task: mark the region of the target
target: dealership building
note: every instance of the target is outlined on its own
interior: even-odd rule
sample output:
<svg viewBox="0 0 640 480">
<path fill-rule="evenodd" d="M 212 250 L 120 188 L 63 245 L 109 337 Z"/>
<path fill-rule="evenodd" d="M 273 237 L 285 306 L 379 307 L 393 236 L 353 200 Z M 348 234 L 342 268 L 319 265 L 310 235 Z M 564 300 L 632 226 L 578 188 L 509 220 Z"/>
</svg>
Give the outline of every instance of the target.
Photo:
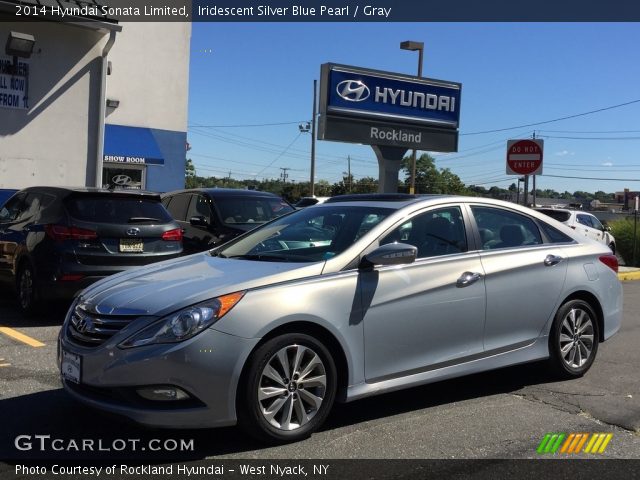
<svg viewBox="0 0 640 480">
<path fill-rule="evenodd" d="M 113 186 L 123 188 L 138 188 L 162 192 L 184 187 L 191 24 L 187 22 L 119 22 L 112 18 L 74 17 L 63 22 L 44 17 L 35 21 L 16 21 L 16 9 L 36 2 L 0 0 L 0 188 L 22 188 L 35 185 L 71 186 Z"/>
</svg>

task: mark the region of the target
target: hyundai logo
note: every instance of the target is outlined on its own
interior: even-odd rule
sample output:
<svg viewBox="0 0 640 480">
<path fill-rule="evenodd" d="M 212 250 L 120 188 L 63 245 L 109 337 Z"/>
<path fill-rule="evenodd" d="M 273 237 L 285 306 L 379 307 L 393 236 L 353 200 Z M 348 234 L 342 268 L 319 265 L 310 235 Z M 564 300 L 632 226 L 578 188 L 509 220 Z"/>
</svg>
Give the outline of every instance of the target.
<svg viewBox="0 0 640 480">
<path fill-rule="evenodd" d="M 72 317 L 72 322 L 76 330 L 80 333 L 93 332 L 94 326 L 93 322 L 89 318 L 85 317 L 76 317 Z"/>
<path fill-rule="evenodd" d="M 337 84 L 336 91 L 341 98 L 348 101 L 359 102 L 366 100 L 370 95 L 370 90 L 361 80 L 345 80 Z"/>
<path fill-rule="evenodd" d="M 112 179 L 112 183 L 116 185 L 122 186 L 131 184 L 132 182 L 132 178 L 127 175 L 123 174 L 117 174 L 119 175 L 115 175 Z"/>
<path fill-rule="evenodd" d="M 130 236 L 138 236 L 140 233 L 140 229 L 135 227 L 134 228 L 130 228 L 126 230 L 126 234 Z"/>
</svg>

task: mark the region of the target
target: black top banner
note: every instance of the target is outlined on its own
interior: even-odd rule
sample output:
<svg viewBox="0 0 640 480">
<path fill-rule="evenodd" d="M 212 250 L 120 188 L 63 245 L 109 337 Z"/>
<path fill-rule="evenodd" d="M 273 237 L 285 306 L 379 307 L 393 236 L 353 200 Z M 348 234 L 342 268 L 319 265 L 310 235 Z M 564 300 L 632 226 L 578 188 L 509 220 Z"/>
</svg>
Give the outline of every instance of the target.
<svg viewBox="0 0 640 480">
<path fill-rule="evenodd" d="M 498 0 L 459 0 L 455 2 L 403 0 L 154 0 L 0 0 L 0 14 L 3 20 L 33 21 L 42 20 L 76 21 L 89 19 L 109 23 L 125 21 L 254 22 L 635 22 L 640 21 L 640 3 L 636 0 L 610 0 L 606 2 L 599 0 L 539 0 L 533 3 Z"/>
</svg>

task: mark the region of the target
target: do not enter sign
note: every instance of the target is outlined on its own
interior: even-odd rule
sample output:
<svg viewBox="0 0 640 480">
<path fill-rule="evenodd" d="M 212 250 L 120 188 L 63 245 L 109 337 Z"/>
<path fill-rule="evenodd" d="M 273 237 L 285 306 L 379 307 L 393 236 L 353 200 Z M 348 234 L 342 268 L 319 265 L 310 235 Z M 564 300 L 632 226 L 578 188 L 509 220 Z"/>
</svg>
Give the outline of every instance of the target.
<svg viewBox="0 0 640 480">
<path fill-rule="evenodd" d="M 543 140 L 539 139 L 527 139 L 525 140 L 509 140 L 507 146 L 507 160 L 506 173 L 520 175 L 538 175 L 542 174 L 543 148 Z"/>
</svg>

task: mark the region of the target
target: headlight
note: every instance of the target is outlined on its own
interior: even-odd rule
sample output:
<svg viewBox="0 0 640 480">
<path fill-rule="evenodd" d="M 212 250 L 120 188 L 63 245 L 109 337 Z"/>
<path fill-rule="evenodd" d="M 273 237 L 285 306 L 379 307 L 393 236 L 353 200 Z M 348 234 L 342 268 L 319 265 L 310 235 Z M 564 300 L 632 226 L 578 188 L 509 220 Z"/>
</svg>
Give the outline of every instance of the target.
<svg viewBox="0 0 640 480">
<path fill-rule="evenodd" d="M 133 335 L 121 343 L 120 347 L 127 348 L 160 343 L 174 343 L 183 341 L 196 335 L 210 326 L 225 315 L 243 296 L 245 291 L 224 295 L 178 311 L 156 322 Z"/>
</svg>

